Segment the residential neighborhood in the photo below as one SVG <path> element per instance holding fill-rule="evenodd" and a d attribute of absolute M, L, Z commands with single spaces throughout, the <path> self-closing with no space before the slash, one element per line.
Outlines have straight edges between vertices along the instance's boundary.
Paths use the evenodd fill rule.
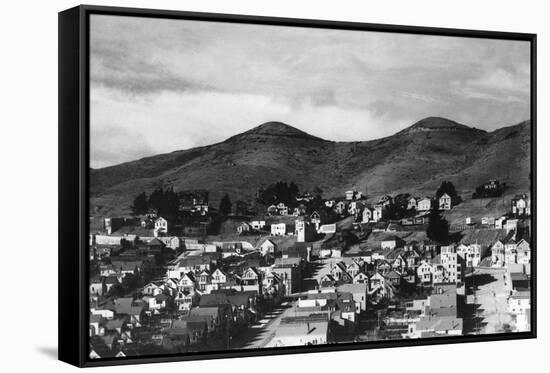
<path fill-rule="evenodd" d="M 459 195 L 452 183 L 444 181 L 432 194 L 373 195 L 353 188 L 326 199 L 321 190 L 299 191 L 297 185 L 282 183 L 258 191 L 257 204 L 232 203 L 226 194 L 217 206 L 212 206 L 205 191 L 184 192 L 161 191 L 136 196 L 132 216 L 90 217 L 89 358 L 98 358 L 235 349 L 245 349 L 458 336 L 463 335 L 529 331 L 531 312 L 531 205 L 528 193 L 512 197 L 505 214 L 476 216 L 465 216 L 459 224 L 445 220 L 470 196 Z M 493 195 L 502 185 L 496 180 L 489 180 L 471 198 L 500 198 Z"/>

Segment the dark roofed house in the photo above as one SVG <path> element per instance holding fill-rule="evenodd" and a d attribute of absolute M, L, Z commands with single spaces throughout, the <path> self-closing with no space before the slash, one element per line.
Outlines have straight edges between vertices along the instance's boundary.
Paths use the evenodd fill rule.
<path fill-rule="evenodd" d="M 527 274 L 519 272 L 514 272 L 510 274 L 513 289 L 529 289 L 530 287 L 530 278 Z"/>
<path fill-rule="evenodd" d="M 132 323 L 139 323 L 142 314 L 145 309 L 145 306 L 143 302 L 137 301 L 130 297 L 123 298 L 119 298 L 115 299 L 114 305 L 115 309 L 115 313 L 121 315 L 130 315 Z"/>

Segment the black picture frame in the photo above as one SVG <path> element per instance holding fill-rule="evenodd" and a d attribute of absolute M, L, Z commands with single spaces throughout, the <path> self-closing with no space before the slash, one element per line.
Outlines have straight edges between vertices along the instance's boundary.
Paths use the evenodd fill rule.
<path fill-rule="evenodd" d="M 537 237 L 536 230 L 537 212 L 536 131 L 537 123 L 536 34 L 377 24 L 335 21 L 267 17 L 145 9 L 81 5 L 59 13 L 59 181 L 59 304 L 59 360 L 81 367 L 86 367 L 226 358 L 320 352 L 474 342 L 536 338 L 537 332 L 536 306 L 537 302 L 536 274 L 537 262 Z M 531 284 L 532 294 L 531 319 L 531 331 L 527 332 L 408 340 L 365 342 L 342 344 L 276 348 L 242 351 L 200 352 L 181 355 L 163 355 L 92 360 L 88 359 L 88 254 L 88 226 L 89 110 L 89 17 L 94 14 L 146 17 L 253 24 L 384 32 L 514 40 L 528 41 L 531 46 L 531 104 L 532 234 Z"/>

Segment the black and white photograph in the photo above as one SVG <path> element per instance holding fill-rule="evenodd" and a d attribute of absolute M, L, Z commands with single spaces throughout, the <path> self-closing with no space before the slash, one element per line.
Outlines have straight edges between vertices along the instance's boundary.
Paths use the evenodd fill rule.
<path fill-rule="evenodd" d="M 346 346 L 453 340 L 466 337 L 532 335 L 532 255 L 536 250 L 533 239 L 532 80 L 531 41 L 513 39 L 345 29 L 129 15 L 89 14 L 89 149 L 88 330 L 87 357 L 93 360 L 239 351 L 283 350 L 290 347 Z"/>

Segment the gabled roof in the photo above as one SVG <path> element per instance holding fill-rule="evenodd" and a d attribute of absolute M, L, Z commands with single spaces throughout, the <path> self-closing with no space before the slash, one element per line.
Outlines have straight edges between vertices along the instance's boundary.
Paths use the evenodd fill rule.
<path fill-rule="evenodd" d="M 401 278 L 401 275 L 394 270 L 393 270 L 389 272 L 385 275 L 386 278 L 393 279 L 397 279 Z"/>
<path fill-rule="evenodd" d="M 165 245 L 162 241 L 157 238 L 153 238 L 153 239 L 149 241 L 146 245 L 149 246 L 165 246 Z"/>

